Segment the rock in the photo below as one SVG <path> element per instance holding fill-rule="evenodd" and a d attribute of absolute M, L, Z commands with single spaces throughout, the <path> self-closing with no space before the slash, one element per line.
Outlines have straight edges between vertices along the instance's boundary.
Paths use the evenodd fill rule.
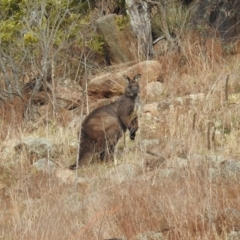
<path fill-rule="evenodd" d="M 163 91 L 164 93 L 163 84 L 160 82 L 149 82 L 151 83 L 147 84 L 147 102 L 149 103 L 159 101 L 162 97 Z"/>
<path fill-rule="evenodd" d="M 147 84 L 151 82 L 156 82 L 161 72 L 161 64 L 157 61 L 145 61 L 134 65 L 126 69 L 124 68 L 116 72 L 108 73 L 101 75 L 97 76 L 90 81 L 88 85 L 88 94 L 91 96 L 107 97 L 111 97 L 115 95 L 121 95 L 125 88 L 126 83 L 122 75 L 127 75 L 131 78 L 139 73 L 142 75 L 140 82 L 140 95 L 145 102 L 147 99 Z"/>
<path fill-rule="evenodd" d="M 52 160 L 44 158 L 40 159 L 39 159 L 33 163 L 33 166 L 39 171 L 53 172 L 57 167 L 57 164 L 52 161 Z"/>
<path fill-rule="evenodd" d="M 210 167 L 209 168 L 209 175 L 213 181 L 213 179 L 217 179 L 217 177 L 220 177 L 220 179 L 226 181 L 230 181 L 235 180 L 240 181 L 240 160 L 236 159 L 227 159 L 220 155 L 212 155 L 214 154 L 207 156 L 206 159 L 208 162 Z"/>
<path fill-rule="evenodd" d="M 103 69 L 105 73 L 114 72 L 123 71 L 121 70 L 126 69 L 138 63 L 140 61 L 129 61 L 131 62 L 126 62 L 114 65 L 112 65 L 104 67 L 104 69 Z M 96 72 L 95 74 L 99 73 L 100 72 Z"/>
<path fill-rule="evenodd" d="M 230 159 L 228 160 L 224 160 L 221 164 L 220 169 L 221 167 L 221 175 L 225 180 L 229 181 L 233 180 L 237 180 L 240 181 L 240 160 Z"/>
<path fill-rule="evenodd" d="M 119 63 L 137 60 L 137 46 L 138 46 L 136 37 L 135 37 L 131 28 L 127 21 L 123 16 L 114 14 L 108 14 L 96 20 L 96 25 L 99 32 L 103 37 L 107 45 L 108 56 L 112 62 Z"/>
<path fill-rule="evenodd" d="M 116 96 L 109 98 L 105 98 L 94 101 L 90 104 L 89 105 L 90 112 L 95 109 L 105 105 L 107 105 L 114 102 L 118 99 L 118 96 Z"/>
<path fill-rule="evenodd" d="M 42 138 L 30 137 L 32 136 L 24 138 L 20 143 L 19 143 L 14 147 L 16 152 L 18 152 L 18 153 L 23 150 L 27 150 L 26 151 L 29 155 L 31 161 L 33 162 L 33 159 L 53 157 L 56 153 L 54 145 L 47 139 L 46 138 Z"/>

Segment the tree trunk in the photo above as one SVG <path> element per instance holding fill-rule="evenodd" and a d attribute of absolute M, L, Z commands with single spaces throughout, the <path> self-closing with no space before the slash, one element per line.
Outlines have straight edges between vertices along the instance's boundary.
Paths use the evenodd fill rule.
<path fill-rule="evenodd" d="M 154 52 L 153 53 L 152 35 L 150 17 L 150 11 L 149 4 L 142 0 L 126 0 L 127 10 L 127 14 L 129 15 L 130 21 L 131 26 L 135 35 L 137 36 L 138 40 L 138 50 L 140 54 L 143 54 L 143 58 L 147 59 L 152 57 Z"/>

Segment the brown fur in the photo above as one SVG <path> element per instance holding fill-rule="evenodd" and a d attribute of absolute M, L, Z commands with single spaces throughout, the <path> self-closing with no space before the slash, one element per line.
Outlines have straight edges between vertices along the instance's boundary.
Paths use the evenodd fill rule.
<path fill-rule="evenodd" d="M 139 86 L 138 82 L 141 76 L 142 75 L 138 74 L 132 79 L 124 75 L 124 77 L 128 82 L 125 92 L 118 100 L 112 103 L 98 108 L 91 112 L 85 119 L 82 124 L 81 131 L 80 143 L 78 159 L 78 164 L 74 164 L 70 166 L 70 169 L 76 169 L 79 164 L 79 166 L 89 162 L 93 153 L 100 153 L 100 159 L 103 160 L 108 155 L 113 155 L 115 146 L 124 133 L 128 129 L 130 133 L 130 138 L 134 141 L 136 132 L 138 129 L 138 109 L 140 104 L 139 91 Z"/>

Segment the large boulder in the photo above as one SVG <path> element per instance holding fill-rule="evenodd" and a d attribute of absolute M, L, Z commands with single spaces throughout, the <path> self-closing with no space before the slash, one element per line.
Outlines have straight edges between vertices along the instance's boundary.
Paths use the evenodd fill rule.
<path fill-rule="evenodd" d="M 33 163 L 33 167 L 34 166 L 36 170 L 46 172 L 52 172 L 57 169 L 57 165 L 52 159 L 42 158 L 37 160 Z"/>
<path fill-rule="evenodd" d="M 126 84 L 125 79 L 124 81 L 123 75 L 128 75 L 129 77 L 133 77 L 139 73 L 142 75 L 140 82 L 141 91 L 140 94 L 143 100 L 147 100 L 148 96 L 147 91 L 148 91 L 147 86 L 148 83 L 158 81 L 159 77 L 161 73 L 161 64 L 157 61 L 144 61 L 127 68 L 114 72 L 104 74 L 97 76 L 90 81 L 88 85 L 88 94 L 92 96 L 107 97 L 111 97 L 115 95 L 121 95 L 124 91 Z"/>
<path fill-rule="evenodd" d="M 133 33 L 131 28 L 127 21 L 127 18 L 123 16 L 114 14 L 108 14 L 96 20 L 96 25 L 99 32 L 103 37 L 107 45 L 107 49 L 106 49 L 108 57 L 111 62 L 118 63 L 126 62 L 130 61 L 137 60 L 137 40 Z"/>
<path fill-rule="evenodd" d="M 15 150 L 18 154 L 22 151 L 26 151 L 30 161 L 31 162 L 33 163 L 36 159 L 43 158 L 53 157 L 57 154 L 56 150 L 56 146 L 49 140 L 45 138 L 40 138 L 29 136 L 30 137 L 23 138 L 19 143 L 15 145 Z"/>
<path fill-rule="evenodd" d="M 226 159 L 228 160 L 224 160 L 221 164 L 221 175 L 223 178 L 223 179 L 231 182 L 232 180 L 236 180 L 240 181 L 240 161 L 237 159 Z"/>

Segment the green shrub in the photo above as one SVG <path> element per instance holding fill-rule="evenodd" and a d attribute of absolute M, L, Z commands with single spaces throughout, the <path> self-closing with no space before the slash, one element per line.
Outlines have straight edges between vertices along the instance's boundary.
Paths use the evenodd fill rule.
<path fill-rule="evenodd" d="M 117 15 L 115 20 L 118 27 L 120 31 L 123 30 L 128 26 L 129 26 L 130 22 L 130 21 L 128 16 Z"/>

